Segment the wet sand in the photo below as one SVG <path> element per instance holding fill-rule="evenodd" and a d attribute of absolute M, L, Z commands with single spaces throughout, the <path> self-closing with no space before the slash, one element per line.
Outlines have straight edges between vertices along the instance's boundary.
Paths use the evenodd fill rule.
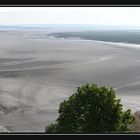
<path fill-rule="evenodd" d="M 45 127 L 55 120 L 58 116 L 57 110 L 61 101 L 66 99 L 76 91 L 76 87 L 88 83 L 93 83 L 110 87 L 114 87 L 119 98 L 121 98 L 125 108 L 130 108 L 134 111 L 140 110 L 140 105 L 139 101 L 140 97 L 139 91 L 140 91 L 140 45 L 128 45 L 113 43 L 109 43 L 94 41 L 75 39 L 65 39 L 51 38 L 46 35 L 51 31 L 49 30 L 12 30 L 10 31 L 0 32 L 0 124 L 13 132 L 45 132 Z"/>

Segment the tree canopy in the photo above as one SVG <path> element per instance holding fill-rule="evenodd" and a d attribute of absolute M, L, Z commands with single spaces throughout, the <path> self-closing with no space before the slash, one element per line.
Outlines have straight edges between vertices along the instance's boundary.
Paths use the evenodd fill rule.
<path fill-rule="evenodd" d="M 52 124 L 48 127 L 46 129 L 46 133 L 63 133 L 61 134 L 68 133 L 72 133 L 70 134 L 77 133 L 86 133 L 90 134 L 97 133 L 104 133 L 121 132 L 128 131 L 129 129 L 129 125 L 133 123 L 134 122 L 134 118 L 130 110 L 123 111 L 123 106 L 120 102 L 120 99 L 117 99 L 116 96 L 115 92 L 112 88 L 108 88 L 104 86 L 102 87 L 96 86 L 98 85 L 94 84 L 90 85 L 88 84 L 81 87 L 78 87 L 76 92 L 66 100 L 64 101 L 60 104 L 58 112 L 59 112 L 59 116 L 56 121 L 56 122 Z"/>

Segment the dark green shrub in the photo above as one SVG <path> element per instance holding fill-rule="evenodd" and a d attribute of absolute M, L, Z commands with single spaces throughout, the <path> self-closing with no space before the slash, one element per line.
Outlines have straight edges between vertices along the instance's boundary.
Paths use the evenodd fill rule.
<path fill-rule="evenodd" d="M 129 131 L 129 127 L 128 126 L 134 122 L 134 118 L 131 114 L 131 110 L 129 110 L 123 111 L 122 104 L 120 104 L 120 99 L 116 99 L 115 91 L 111 88 L 103 87 L 99 87 L 95 84 L 91 85 L 87 84 L 87 85 L 80 87 L 78 87 L 77 92 L 70 96 L 68 100 L 61 103 L 58 111 L 60 115 L 56 121 L 56 123 L 52 124 L 47 128 L 46 132 L 49 133 L 63 133 L 61 134 L 68 133 L 72 133 L 70 134 L 77 133 L 107 133 L 120 132 Z"/>

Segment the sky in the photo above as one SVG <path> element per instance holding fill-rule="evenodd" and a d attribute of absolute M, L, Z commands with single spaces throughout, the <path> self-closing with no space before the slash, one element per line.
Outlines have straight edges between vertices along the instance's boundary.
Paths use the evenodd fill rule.
<path fill-rule="evenodd" d="M 140 7 L 0 7 L 0 25 L 4 25 L 23 24 L 96 24 L 103 25 L 132 26 L 139 26 L 140 28 Z"/>

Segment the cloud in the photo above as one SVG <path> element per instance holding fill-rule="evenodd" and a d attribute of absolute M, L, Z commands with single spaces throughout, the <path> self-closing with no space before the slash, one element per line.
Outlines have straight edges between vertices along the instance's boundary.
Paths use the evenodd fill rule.
<path fill-rule="evenodd" d="M 121 25 L 128 26 L 126 25 L 139 26 L 140 24 L 140 18 L 139 20 L 140 14 L 140 7 L 1 7 L 0 10 L 0 24 L 52 24 L 58 24 L 56 23 L 65 24 L 94 24 L 117 25 Z"/>

